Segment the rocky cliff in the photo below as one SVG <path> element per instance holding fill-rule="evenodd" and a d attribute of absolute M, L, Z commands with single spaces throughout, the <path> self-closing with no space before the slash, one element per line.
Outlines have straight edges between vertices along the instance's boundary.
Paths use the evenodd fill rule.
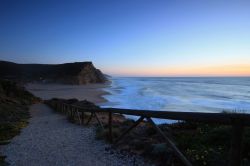
<path fill-rule="evenodd" d="M 53 65 L 43 64 L 18 64 L 4 61 L 0 61 L 0 78 L 8 79 L 17 81 L 28 82 L 34 82 L 53 83 L 74 84 L 78 84 L 78 85 L 82 84 L 99 83 L 103 83 L 107 80 L 104 74 L 100 70 L 95 68 L 92 62 L 83 62 L 69 63 Z"/>

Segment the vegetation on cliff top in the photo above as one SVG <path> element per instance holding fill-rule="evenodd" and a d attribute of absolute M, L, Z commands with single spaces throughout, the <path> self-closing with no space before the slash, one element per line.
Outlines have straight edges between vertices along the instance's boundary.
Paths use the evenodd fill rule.
<path fill-rule="evenodd" d="M 53 83 L 76 84 L 102 83 L 108 80 L 105 75 L 98 69 L 95 68 L 92 62 L 80 62 L 60 64 L 50 65 L 52 64 L 20 64 L 4 61 L 0 61 L 0 78 L 16 80 L 19 82 L 32 82 Z"/>

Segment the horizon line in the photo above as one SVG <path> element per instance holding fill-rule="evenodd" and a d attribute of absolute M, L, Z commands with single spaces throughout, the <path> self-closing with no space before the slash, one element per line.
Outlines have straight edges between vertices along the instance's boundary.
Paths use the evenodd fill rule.
<path fill-rule="evenodd" d="M 219 75 L 204 76 L 206 75 L 198 76 L 166 76 L 168 75 L 164 76 L 147 76 L 139 75 L 141 76 L 125 75 L 112 75 L 104 73 L 105 74 L 112 77 L 121 77 L 136 78 L 146 78 L 144 77 L 153 78 L 206 78 L 204 77 L 209 78 L 214 78 L 221 77 L 226 78 L 237 77 L 241 78 L 239 77 L 243 78 L 244 76 L 245 78 L 250 77 L 250 75 L 235 75 L 229 76 L 225 75 L 217 76 Z"/>

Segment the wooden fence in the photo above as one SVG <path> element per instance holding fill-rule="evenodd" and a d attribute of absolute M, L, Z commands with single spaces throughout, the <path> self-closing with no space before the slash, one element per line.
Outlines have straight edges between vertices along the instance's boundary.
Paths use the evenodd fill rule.
<path fill-rule="evenodd" d="M 46 103 L 51 107 L 56 110 L 65 113 L 72 118 L 77 117 L 80 124 L 84 124 L 84 113 L 88 112 L 92 114 L 85 124 L 89 124 L 92 118 L 96 118 L 99 125 L 103 128 L 103 124 L 99 119 L 96 113 L 99 112 L 105 112 L 109 114 L 108 126 L 110 142 L 117 144 L 123 137 L 144 120 L 147 120 L 155 129 L 165 140 L 166 142 L 183 164 L 187 166 L 191 166 L 192 165 L 176 146 L 170 138 L 162 132 L 162 130 L 153 122 L 152 118 L 168 119 L 175 120 L 179 120 L 212 124 L 231 125 L 232 127 L 232 134 L 229 166 L 241 166 L 241 146 L 244 127 L 250 126 L 250 114 L 234 113 L 209 113 L 187 112 L 177 112 L 163 111 L 141 110 L 122 109 L 112 108 L 87 108 L 61 102 L 56 100 L 51 100 L 53 101 Z M 140 118 L 130 127 L 115 140 L 113 140 L 112 131 L 112 114 L 119 114 L 139 116 Z"/>

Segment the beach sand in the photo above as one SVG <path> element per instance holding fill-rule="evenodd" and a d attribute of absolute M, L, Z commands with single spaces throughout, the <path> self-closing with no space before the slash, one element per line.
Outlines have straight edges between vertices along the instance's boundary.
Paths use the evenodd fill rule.
<path fill-rule="evenodd" d="M 41 98 L 45 100 L 53 98 L 59 98 L 68 99 L 75 98 L 79 100 L 87 100 L 96 104 L 100 104 L 106 102 L 106 99 L 102 96 L 109 94 L 103 89 L 110 86 L 111 85 L 107 83 L 105 84 L 99 84 L 79 85 L 73 85 L 53 84 L 37 84 L 31 83 L 33 84 L 28 84 L 25 86 L 27 90 L 36 96 Z"/>

